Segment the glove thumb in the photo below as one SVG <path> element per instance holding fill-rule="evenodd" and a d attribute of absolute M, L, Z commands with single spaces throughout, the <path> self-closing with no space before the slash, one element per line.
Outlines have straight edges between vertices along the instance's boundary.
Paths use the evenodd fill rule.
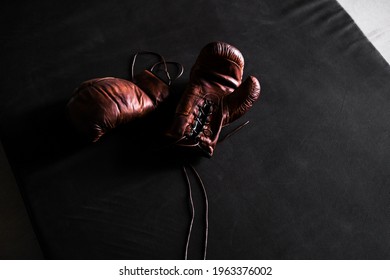
<path fill-rule="evenodd" d="M 227 125 L 239 118 L 247 112 L 252 106 L 255 101 L 259 98 L 260 94 L 260 88 L 261 90 L 260 84 L 256 77 L 250 75 L 241 85 L 230 94 L 224 98 L 224 102 L 225 110 L 224 109 L 225 116 L 224 120 L 223 125 Z"/>

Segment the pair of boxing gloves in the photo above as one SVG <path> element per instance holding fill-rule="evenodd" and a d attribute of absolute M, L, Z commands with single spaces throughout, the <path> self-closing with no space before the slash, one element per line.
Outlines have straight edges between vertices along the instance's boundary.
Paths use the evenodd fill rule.
<path fill-rule="evenodd" d="M 260 95 L 260 85 L 257 79 L 251 75 L 242 83 L 244 59 L 240 51 L 231 45 L 223 42 L 214 42 L 206 45 L 201 51 L 190 73 L 190 80 L 177 106 L 173 122 L 166 133 L 175 145 L 201 152 L 205 156 L 211 157 L 217 144 L 222 127 L 227 125 L 239 118 L 249 110 Z M 103 134 L 119 125 L 128 123 L 137 118 L 143 117 L 157 108 L 169 95 L 169 83 L 160 78 L 150 70 L 145 70 L 134 77 L 132 81 L 109 77 L 90 80 L 83 83 L 75 91 L 67 105 L 68 116 L 76 129 L 93 141 L 97 141 Z"/>

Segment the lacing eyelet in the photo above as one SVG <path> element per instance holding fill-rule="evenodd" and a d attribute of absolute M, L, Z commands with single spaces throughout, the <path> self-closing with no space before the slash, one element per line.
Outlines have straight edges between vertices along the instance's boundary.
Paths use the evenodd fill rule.
<path fill-rule="evenodd" d="M 192 138 L 197 139 L 199 138 L 199 134 L 202 133 L 207 137 L 210 137 L 212 134 L 212 132 L 207 125 L 210 123 L 212 112 L 213 114 L 213 102 L 210 101 L 206 99 L 203 105 L 198 105 L 198 113 L 193 112 L 194 118 L 193 124 L 189 125 L 188 131 L 189 129 L 189 134 L 188 136 Z"/>

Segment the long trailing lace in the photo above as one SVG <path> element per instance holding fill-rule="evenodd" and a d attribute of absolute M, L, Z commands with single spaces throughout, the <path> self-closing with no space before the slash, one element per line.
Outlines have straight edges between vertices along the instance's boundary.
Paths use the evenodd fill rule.
<path fill-rule="evenodd" d="M 191 236 L 194 222 L 195 218 L 195 209 L 192 192 L 192 187 L 187 170 L 188 166 L 195 175 L 200 185 L 201 185 L 204 196 L 205 204 L 205 231 L 204 248 L 203 259 L 206 260 L 207 256 L 208 241 L 209 225 L 209 205 L 207 192 L 204 184 L 199 174 L 193 166 L 189 164 L 182 166 L 183 170 L 186 180 L 188 188 L 189 197 L 191 214 L 191 218 L 190 225 L 188 231 L 184 260 L 188 260 L 188 254 Z M 244 127 L 250 122 L 246 121 L 228 133 L 221 139 L 217 142 L 222 142 L 236 133 Z"/>
<path fill-rule="evenodd" d="M 196 176 L 197 179 L 202 188 L 204 196 L 205 202 L 205 233 L 204 248 L 203 259 L 206 260 L 207 254 L 208 241 L 209 221 L 209 206 L 207 193 L 203 182 L 199 174 L 196 170 L 192 165 L 188 165 L 188 166 Z M 192 188 L 190 180 L 188 174 L 187 169 L 185 165 L 183 165 L 183 172 L 186 178 L 189 193 L 189 197 L 191 208 L 191 220 L 187 238 L 185 253 L 185 260 L 189 259 L 188 258 L 188 253 L 192 230 L 195 217 L 195 210 L 192 193 Z"/>
<path fill-rule="evenodd" d="M 222 142 L 236 133 L 248 124 L 249 124 L 249 121 L 247 121 L 241 124 L 237 127 L 235 128 L 224 136 L 223 138 L 218 140 L 219 143 Z"/>

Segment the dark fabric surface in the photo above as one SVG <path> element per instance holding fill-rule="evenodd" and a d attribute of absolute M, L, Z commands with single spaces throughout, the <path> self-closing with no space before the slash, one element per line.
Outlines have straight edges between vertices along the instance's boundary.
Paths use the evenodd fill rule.
<path fill-rule="evenodd" d="M 43 256 L 29 218 L 21 196 L 6 157 L 1 142 L 0 145 L 0 249 L 0 260 L 6 260 L 10 259 L 14 260 L 33 259 L 41 259 Z"/>
<path fill-rule="evenodd" d="M 1 12 L 1 56 L 0 135 L 46 258 L 61 259 L 182 259 L 190 219 L 187 186 L 180 166 L 186 162 L 192 163 L 201 175 L 208 191 L 210 206 L 209 259 L 390 259 L 390 159 L 390 68 L 341 7 L 334 0 L 192 1 L 31 1 L 6 3 Z M 142 49 L 160 52 L 169 60 L 180 61 L 187 71 L 172 88 L 173 103 L 185 87 L 190 69 L 203 45 L 216 40 L 226 41 L 240 49 L 246 60 L 244 76 L 255 75 L 262 84 L 262 96 L 249 113 L 222 133 L 227 132 L 248 119 L 250 124 L 218 146 L 212 158 L 187 158 L 184 154 L 158 149 L 162 142 L 161 133 L 171 118 L 172 106 L 166 106 L 148 118 L 111 132 L 94 145 L 80 143 L 65 119 L 64 107 L 74 89 L 84 80 L 107 76 L 128 78 L 131 54 Z M 203 201 L 199 186 L 192 175 L 197 214 L 189 258 L 201 258 L 203 242 Z M 137 64 L 140 69 L 146 62 Z"/>

